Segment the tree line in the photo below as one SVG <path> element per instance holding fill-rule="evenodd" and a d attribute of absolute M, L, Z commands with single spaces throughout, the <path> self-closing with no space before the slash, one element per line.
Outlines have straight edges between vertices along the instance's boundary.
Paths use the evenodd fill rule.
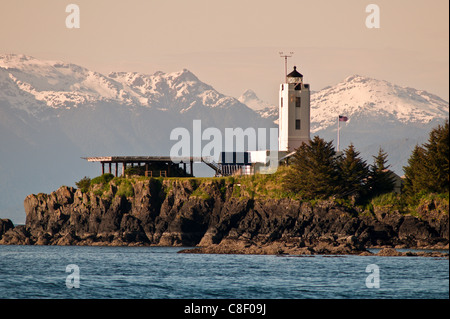
<path fill-rule="evenodd" d="M 387 162 L 388 154 L 380 148 L 377 155 L 373 157 L 373 163 L 369 164 L 359 156 L 360 154 L 351 143 L 340 155 L 336 152 L 332 143 L 315 136 L 308 144 L 304 143 L 296 149 L 290 163 L 290 173 L 284 178 L 284 188 L 288 191 L 295 193 L 306 199 L 323 199 L 332 197 L 339 198 L 351 198 L 362 201 L 393 191 L 395 184 L 395 176 L 389 169 Z M 421 146 L 416 146 L 408 161 L 408 165 L 404 167 L 405 176 L 403 194 L 411 204 L 415 202 L 421 195 L 432 192 L 437 193 L 444 193 L 449 191 L 449 143 L 448 120 L 444 125 L 440 125 L 431 131 L 428 143 Z"/>
<path fill-rule="evenodd" d="M 408 165 L 404 167 L 405 176 L 404 187 L 404 194 L 409 204 L 416 204 L 423 195 L 430 193 L 439 193 L 437 194 L 449 193 L 449 123 L 447 119 L 444 125 L 440 125 L 430 132 L 428 142 L 420 146 L 416 145 L 408 161 Z"/>

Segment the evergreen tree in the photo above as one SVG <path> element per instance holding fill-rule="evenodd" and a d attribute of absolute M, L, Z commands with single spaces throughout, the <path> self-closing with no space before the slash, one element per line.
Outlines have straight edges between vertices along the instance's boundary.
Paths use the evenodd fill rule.
<path fill-rule="evenodd" d="M 339 192 L 340 180 L 337 157 L 332 142 L 327 142 L 315 135 L 313 140 L 308 144 L 304 143 L 298 148 L 293 156 L 292 165 L 292 173 L 286 177 L 284 185 L 286 189 L 293 192 L 300 193 L 306 198 L 326 198 Z"/>
<path fill-rule="evenodd" d="M 426 164 L 428 176 L 427 177 L 428 184 L 427 191 L 431 192 L 442 193 L 449 192 L 449 124 L 448 119 L 443 126 L 440 125 L 431 131 L 428 142 L 423 146 L 426 150 Z"/>
<path fill-rule="evenodd" d="M 410 199 L 409 202 L 412 203 L 416 195 L 428 188 L 427 176 L 426 157 L 426 152 L 424 148 L 416 145 L 408 161 L 408 166 L 404 167 L 405 177 L 403 193 Z"/>
<path fill-rule="evenodd" d="M 411 155 L 408 161 L 408 165 L 403 168 L 405 173 L 405 185 L 404 190 L 408 200 L 411 203 L 415 203 L 420 194 L 433 192 L 438 193 L 449 193 L 449 124 L 447 120 L 443 126 L 440 125 L 431 131 L 429 137 L 428 142 L 422 146 L 416 146 Z"/>
<path fill-rule="evenodd" d="M 391 165 L 387 165 L 387 153 L 384 152 L 382 148 L 380 148 L 377 156 L 373 156 L 374 158 L 374 164 L 370 166 L 368 185 L 369 196 L 374 197 L 386 193 L 392 192 L 395 186 L 394 179 L 390 170 L 388 169 Z"/>
<path fill-rule="evenodd" d="M 341 187 L 341 194 L 344 196 L 361 196 L 364 192 L 369 174 L 369 168 L 365 161 L 360 158 L 360 154 L 355 148 L 353 144 L 350 144 L 348 148 L 344 150 L 344 154 L 339 163 L 342 184 Z"/>

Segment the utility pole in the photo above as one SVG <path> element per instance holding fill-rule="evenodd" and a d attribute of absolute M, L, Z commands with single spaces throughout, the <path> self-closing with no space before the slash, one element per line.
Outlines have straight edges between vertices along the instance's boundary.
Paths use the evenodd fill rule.
<path fill-rule="evenodd" d="M 337 136 L 337 152 L 341 151 L 340 150 L 340 119 L 338 116 L 338 121 Z"/>
<path fill-rule="evenodd" d="M 289 54 L 285 54 L 284 52 L 279 52 L 281 58 L 282 56 L 285 60 L 285 83 L 287 83 L 287 59 L 293 55 L 295 53 L 293 52 L 289 52 Z"/>
<path fill-rule="evenodd" d="M 338 117 L 338 121 L 337 138 L 337 152 L 341 151 L 340 150 L 340 122 L 347 122 L 349 117 L 340 115 Z"/>

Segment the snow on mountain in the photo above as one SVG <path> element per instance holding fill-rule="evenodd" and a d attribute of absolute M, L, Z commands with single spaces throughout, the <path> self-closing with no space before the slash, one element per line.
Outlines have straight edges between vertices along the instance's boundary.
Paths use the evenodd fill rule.
<path fill-rule="evenodd" d="M 271 121 L 263 118 L 235 98 L 224 95 L 200 80 L 188 70 L 167 73 L 159 72 L 150 75 L 133 72 L 114 72 L 104 75 L 73 64 L 59 61 L 46 61 L 23 55 L 0 55 L 0 218 L 6 217 L 24 223 L 23 200 L 30 193 L 48 192 L 62 185 L 72 185 L 83 176 L 98 176 L 98 167 L 79 158 L 83 156 L 132 155 L 168 155 L 175 142 L 169 139 L 174 128 L 182 127 L 192 131 L 193 119 L 201 119 L 202 128 L 214 127 L 220 130 L 231 127 L 275 127 Z M 213 171 L 204 164 L 195 164 L 195 172 L 200 176 L 213 175 Z M 15 215 L 21 214 L 19 219 Z"/>
<path fill-rule="evenodd" d="M 437 96 L 422 90 L 395 85 L 388 82 L 358 75 L 354 75 L 333 86 L 325 88 L 311 94 L 311 132 L 312 134 L 337 126 L 337 115 L 344 115 L 349 118 L 348 125 L 357 118 L 373 119 L 373 121 L 382 120 L 396 121 L 405 124 L 426 124 L 436 120 L 448 118 L 449 114 L 449 103 Z M 240 101 L 259 113 L 263 118 L 270 118 L 277 122 L 278 116 L 278 106 L 272 105 L 259 99 L 252 90 L 247 90 L 239 97 Z"/>
<path fill-rule="evenodd" d="M 74 64 L 58 61 L 46 61 L 23 55 L 8 54 L 0 56 L 0 155 L 0 217 L 13 217 L 2 212 L 23 212 L 23 198 L 30 193 L 47 192 L 55 189 L 62 184 L 71 185 L 85 175 L 92 177 L 98 175 L 98 167 L 79 159 L 82 156 L 127 155 L 167 155 L 174 141 L 170 141 L 171 130 L 176 127 L 192 128 L 192 119 L 202 119 L 202 128 L 215 127 L 221 129 L 233 127 L 274 127 L 278 117 L 278 106 L 260 100 L 253 91 L 248 90 L 238 99 L 224 95 L 200 80 L 187 69 L 171 73 L 157 72 L 151 75 L 133 72 L 114 72 L 104 75 Z M 342 149 L 352 142 L 362 155 L 369 163 L 381 145 L 388 154 L 393 170 L 400 175 L 414 145 L 425 141 L 430 130 L 448 118 L 448 102 L 424 91 L 397 86 L 387 82 L 354 75 L 333 86 L 311 94 L 311 136 L 318 135 L 328 141 L 336 140 L 337 116 L 344 115 L 349 118 L 349 122 L 342 122 L 340 140 Z M 195 172 L 201 172 L 201 168 L 196 167 Z M 18 221 L 24 222 L 23 214 Z"/>
<path fill-rule="evenodd" d="M 46 61 L 23 55 L 8 54 L 0 56 L 0 71 L 8 76 L 10 85 L 15 86 L 22 92 L 19 96 L 26 96 L 26 99 L 15 99 L 18 95 L 11 95 L 15 90 L 4 91 L 0 92 L 0 99 L 8 100 L 10 102 L 14 102 L 15 106 L 34 114 L 42 109 L 43 105 L 53 108 L 59 108 L 76 107 L 83 104 L 88 104 L 100 100 L 106 101 L 111 100 L 132 103 L 134 98 L 118 83 L 100 74 L 79 66 L 59 61 Z"/>
<path fill-rule="evenodd" d="M 223 95 L 210 86 L 200 81 L 193 73 L 186 69 L 181 70 L 183 71 L 169 73 L 157 72 L 152 75 L 147 75 L 134 72 L 111 72 L 108 77 L 120 83 L 127 88 L 140 97 L 141 104 L 150 107 L 154 107 L 160 110 L 173 110 L 183 113 L 188 111 L 197 106 L 205 106 L 211 108 L 229 108 L 240 104 L 236 99 Z M 241 108 L 246 106 L 239 105 Z"/>
<path fill-rule="evenodd" d="M 388 162 L 391 166 L 391 169 L 399 175 L 403 175 L 403 169 L 415 145 L 424 143 L 428 139 L 428 135 L 431 130 L 449 118 L 449 103 L 434 95 L 422 90 L 400 86 L 384 81 L 358 75 L 354 75 L 333 86 L 322 89 L 311 96 L 311 136 L 318 135 L 328 141 L 334 141 L 336 147 L 338 115 L 348 116 L 348 122 L 340 122 L 340 145 L 342 150 L 351 143 L 360 151 L 361 155 L 370 165 L 373 157 L 380 147 L 388 154 Z"/>
<path fill-rule="evenodd" d="M 328 141 L 333 141 L 336 147 L 338 115 L 348 116 L 348 122 L 341 122 L 340 144 L 341 150 L 353 143 L 360 153 L 362 157 L 370 163 L 380 147 L 389 154 L 388 160 L 392 170 L 401 175 L 414 146 L 425 142 L 431 129 L 442 123 L 449 118 L 449 103 L 434 95 L 422 90 L 395 85 L 388 82 L 358 75 L 348 77 L 336 85 L 311 93 L 311 137 L 317 135 Z M 270 119 L 276 123 L 278 119 L 278 108 L 260 100 L 253 91 L 248 90 L 238 99 L 258 112 L 263 117 Z"/>
<path fill-rule="evenodd" d="M 133 72 L 112 72 L 107 76 L 101 74 L 76 65 L 57 61 L 46 61 L 23 55 L 7 54 L 9 55 L 0 55 L 0 77 L 3 88 L 0 92 L 0 100 L 6 101 L 31 114 L 44 110 L 45 106 L 53 108 L 69 108 L 95 104 L 99 102 L 112 102 L 125 105 L 140 106 L 162 110 L 169 110 L 183 113 L 195 108 L 205 107 L 210 108 L 247 108 L 235 98 L 223 95 L 210 86 L 199 80 L 193 73 L 186 69 L 178 72 L 167 73 L 159 72 L 149 75 Z"/>
<path fill-rule="evenodd" d="M 259 99 L 254 91 L 250 89 L 247 89 L 238 99 L 240 102 L 245 104 L 254 110 L 262 110 L 268 107 L 272 107 L 274 106 L 260 99 Z"/>
<path fill-rule="evenodd" d="M 333 86 L 325 88 L 311 94 L 311 134 L 336 126 L 338 115 L 344 115 L 349 118 L 348 125 L 356 118 L 371 118 L 375 120 L 380 119 L 390 119 L 405 124 L 425 124 L 435 120 L 449 118 L 449 103 L 437 96 L 422 90 L 395 85 L 388 82 L 358 75 L 354 75 Z M 259 113 L 262 117 L 278 119 L 278 106 L 260 100 L 252 90 L 247 90 L 239 97 L 240 101 Z"/>
<path fill-rule="evenodd" d="M 239 101 L 258 113 L 262 117 L 270 120 L 276 124 L 278 124 L 278 106 L 273 105 L 262 100 L 258 98 L 258 97 L 254 91 L 248 88 L 238 99 Z"/>
<path fill-rule="evenodd" d="M 318 132 L 330 126 L 336 125 L 338 115 L 346 115 L 349 119 L 348 125 L 356 117 L 360 117 L 373 118 L 374 120 L 382 118 L 387 119 L 394 119 L 401 123 L 405 123 L 426 124 L 433 120 L 447 118 L 449 104 L 437 96 L 426 92 L 426 91 L 402 87 L 387 82 L 357 75 L 353 75 L 334 86 L 323 89 L 317 92 L 311 96 L 311 129 L 312 133 Z"/>

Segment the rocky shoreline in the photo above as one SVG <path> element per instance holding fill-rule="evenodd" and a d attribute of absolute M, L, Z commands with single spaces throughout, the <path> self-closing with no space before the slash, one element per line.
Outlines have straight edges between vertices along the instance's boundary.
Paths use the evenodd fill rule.
<path fill-rule="evenodd" d="M 321 254 L 334 255 L 344 254 L 371 255 L 367 248 L 383 247 L 377 255 L 386 256 L 425 256 L 440 257 L 449 255 L 437 252 L 401 253 L 395 248 L 419 249 L 448 249 L 449 239 L 448 210 L 431 203 L 419 208 L 416 215 L 405 215 L 389 207 L 379 207 L 370 212 L 361 211 L 332 201 L 321 201 L 316 203 L 304 202 L 287 198 L 253 198 L 236 194 L 236 183 L 223 179 L 207 179 L 197 182 L 192 179 L 133 179 L 127 182 L 133 196 L 126 197 L 120 189 L 125 181 L 118 179 L 84 193 L 80 190 L 64 186 L 49 194 L 28 195 L 25 200 L 26 224 L 14 227 L 10 220 L 0 220 L 0 245 L 90 245 L 115 246 L 185 246 L 194 248 L 180 251 L 184 253 L 309 255 Z"/>

